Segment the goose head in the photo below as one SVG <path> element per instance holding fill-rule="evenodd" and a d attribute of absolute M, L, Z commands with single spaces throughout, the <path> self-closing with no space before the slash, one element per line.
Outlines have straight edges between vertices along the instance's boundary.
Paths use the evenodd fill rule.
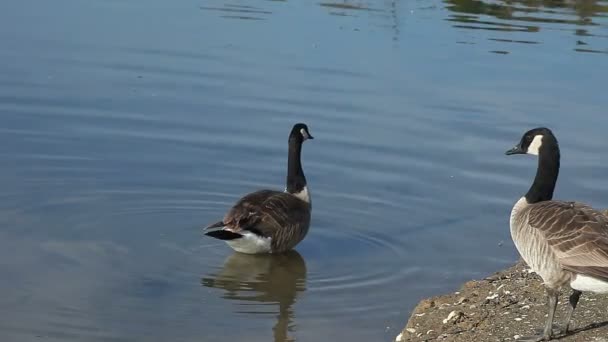
<path fill-rule="evenodd" d="M 309 132 L 307 125 L 303 123 L 298 123 L 293 126 L 293 127 L 289 136 L 289 142 L 293 142 L 291 141 L 301 143 L 309 139 L 314 139 L 312 135 Z"/>
<path fill-rule="evenodd" d="M 524 133 L 519 143 L 504 153 L 507 155 L 522 154 L 539 155 L 544 150 L 548 148 L 557 148 L 557 141 L 551 130 L 545 127 L 538 127 L 530 130 Z"/>

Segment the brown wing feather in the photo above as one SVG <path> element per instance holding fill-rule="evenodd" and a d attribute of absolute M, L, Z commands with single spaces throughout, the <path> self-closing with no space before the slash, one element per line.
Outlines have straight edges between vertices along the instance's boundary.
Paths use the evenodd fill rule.
<path fill-rule="evenodd" d="M 256 223 L 261 220 L 262 205 L 267 199 L 280 192 L 271 190 L 261 190 L 246 195 L 237 201 L 237 202 L 226 214 L 223 219 L 224 225 L 237 232 L 248 227 L 255 226 Z"/>
<path fill-rule="evenodd" d="M 224 224 L 233 231 L 248 230 L 265 237 L 272 237 L 273 250 L 282 250 L 291 248 L 301 240 L 307 232 L 310 221 L 310 208 L 309 204 L 288 193 L 270 190 L 261 190 L 245 196 L 238 201 L 225 216 L 223 220 Z"/>
<path fill-rule="evenodd" d="M 572 202 L 548 201 L 531 205 L 528 222 L 531 226 L 541 231 L 552 249 L 556 254 L 563 268 L 575 272 L 591 276 L 608 281 L 608 217 L 602 213 L 584 204 Z"/>

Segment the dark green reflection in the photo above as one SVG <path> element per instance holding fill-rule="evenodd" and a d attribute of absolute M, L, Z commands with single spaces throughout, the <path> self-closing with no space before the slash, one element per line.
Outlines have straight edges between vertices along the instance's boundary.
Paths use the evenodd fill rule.
<path fill-rule="evenodd" d="M 304 260 L 296 250 L 284 254 L 274 255 L 250 255 L 238 253 L 234 253 L 226 259 L 221 270 L 215 274 L 211 274 L 201 279 L 201 284 L 206 287 L 224 289 L 223 298 L 235 301 L 241 308 L 236 312 L 257 315 L 269 314 L 267 310 L 261 309 L 260 305 L 278 305 L 277 321 L 273 328 L 274 342 L 294 341 L 287 334 L 294 331 L 294 311 L 292 307 L 300 293 L 306 290 L 306 265 Z M 277 312 L 273 310 L 273 314 Z"/>
<path fill-rule="evenodd" d="M 597 36 L 590 32 L 590 28 L 599 27 L 606 17 L 608 12 L 608 2 L 600 0 L 510 0 L 506 1 L 472 0 L 444 0 L 446 8 L 453 13 L 445 20 L 454 22 L 453 27 L 480 30 L 510 32 L 514 31 L 529 32 L 538 32 L 544 29 L 551 30 L 563 30 L 570 31 L 578 37 L 592 37 Z M 535 44 L 539 42 L 529 40 L 524 41 L 518 40 L 503 40 L 504 42 L 515 43 Z M 580 52 L 600 52 L 594 50 L 575 48 L 574 50 Z M 575 40 L 573 45 L 579 45 L 580 40 Z"/>
<path fill-rule="evenodd" d="M 608 5 L 605 1 L 591 0 L 576 1 L 560 0 L 515 0 L 500 2 L 493 2 L 477 0 L 445 0 L 446 8 L 453 12 L 460 13 L 451 16 L 446 20 L 468 24 L 480 24 L 478 25 L 458 25 L 461 27 L 496 30 L 523 30 L 535 32 L 540 30 L 539 23 L 566 24 L 581 26 L 588 26 L 599 25 L 592 20 L 608 12 Z M 499 19 L 502 21 L 479 20 L 478 15 L 485 15 Z"/>

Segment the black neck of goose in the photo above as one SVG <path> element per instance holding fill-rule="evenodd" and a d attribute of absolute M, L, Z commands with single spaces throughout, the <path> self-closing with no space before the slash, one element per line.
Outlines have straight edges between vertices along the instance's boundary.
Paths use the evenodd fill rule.
<path fill-rule="evenodd" d="M 557 142 L 552 139 L 547 139 L 550 143 L 543 141 L 543 145 L 540 149 L 538 159 L 538 166 L 536 175 L 533 183 L 529 190 L 525 196 L 528 203 L 534 203 L 551 200 L 553 198 L 553 194 L 558 176 L 560 164 L 560 152 Z"/>
<path fill-rule="evenodd" d="M 288 167 L 286 183 L 286 191 L 293 194 L 298 193 L 303 190 L 306 185 L 306 180 L 302 169 L 301 160 L 301 155 L 302 141 L 298 139 L 289 139 L 288 163 Z"/>

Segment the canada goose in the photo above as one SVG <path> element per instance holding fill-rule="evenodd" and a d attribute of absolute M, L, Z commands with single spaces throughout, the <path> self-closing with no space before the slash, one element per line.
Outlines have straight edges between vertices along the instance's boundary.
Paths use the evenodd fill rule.
<path fill-rule="evenodd" d="M 291 249 L 301 241 L 307 233 L 309 228 L 311 212 L 311 199 L 301 164 L 301 152 L 302 144 L 306 139 L 314 139 L 310 134 L 306 125 L 302 123 L 297 123 L 292 128 L 288 141 L 288 166 L 285 191 L 261 190 L 245 195 L 228 211 L 223 220 L 210 225 L 205 228 L 205 235 L 224 240 L 237 252 L 252 254 L 263 253 L 280 253 Z"/>
<path fill-rule="evenodd" d="M 558 290 L 568 284 L 573 290 L 569 300 L 570 305 L 565 324 L 565 332 L 568 332 L 570 322 L 582 291 L 590 291 L 598 293 L 608 293 L 608 217 L 587 205 L 575 202 L 554 201 L 552 198 L 560 167 L 560 153 L 557 139 L 548 128 L 540 127 L 526 132 L 516 146 L 506 152 L 507 155 L 520 154 L 538 155 L 538 167 L 534 181 L 527 193 L 513 207 L 510 218 L 510 229 L 513 241 L 519 253 L 535 273 L 539 274 L 547 290 L 549 311 L 543 334 L 527 339 L 531 341 L 546 341 L 551 339 L 553 334 L 552 327 L 557 301 Z"/>

